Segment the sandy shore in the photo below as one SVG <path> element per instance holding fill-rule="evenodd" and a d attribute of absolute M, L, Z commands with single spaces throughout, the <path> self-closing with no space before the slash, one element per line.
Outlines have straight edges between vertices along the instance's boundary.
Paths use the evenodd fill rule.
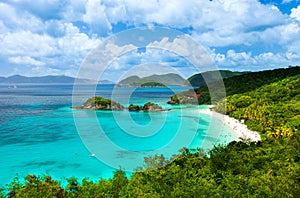
<path fill-rule="evenodd" d="M 249 130 L 246 125 L 235 119 L 228 116 L 229 115 L 224 115 L 222 114 L 209 109 L 204 109 L 202 110 L 196 110 L 200 113 L 210 115 L 222 121 L 223 121 L 223 123 L 230 127 L 236 133 L 237 137 L 245 139 L 248 139 L 256 142 L 261 140 L 261 138 L 259 134 L 257 132 Z"/>

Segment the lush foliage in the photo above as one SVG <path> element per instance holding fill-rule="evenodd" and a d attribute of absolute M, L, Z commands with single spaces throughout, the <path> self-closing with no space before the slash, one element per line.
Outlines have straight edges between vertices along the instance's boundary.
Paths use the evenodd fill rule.
<path fill-rule="evenodd" d="M 109 99 L 98 96 L 94 96 L 96 97 L 89 98 L 85 103 L 85 104 L 89 104 L 104 105 L 108 105 L 116 103 L 116 102 Z"/>
<path fill-rule="evenodd" d="M 218 104 L 218 108 L 226 102 L 228 114 L 239 119 L 245 119 L 248 127 L 255 129 L 265 136 L 261 142 L 235 141 L 226 146 L 217 146 L 207 153 L 200 149 L 194 150 L 182 149 L 180 154 L 176 155 L 170 160 L 165 159 L 163 155 L 157 155 L 145 158 L 145 164 L 144 171 L 136 172 L 128 179 L 121 170 L 115 172 L 113 178 L 107 180 L 91 181 L 85 179 L 80 182 L 74 178 L 70 178 L 66 187 L 62 187 L 57 181 L 48 176 L 38 177 L 34 175 L 28 175 L 24 184 L 17 179 L 8 185 L 0 197 L 300 197 L 300 143 L 299 120 L 300 75 L 295 74 L 291 77 L 280 79 L 274 82 L 254 90 L 249 90 L 242 94 L 233 94 Z"/>
<path fill-rule="evenodd" d="M 249 128 L 253 130 L 260 131 L 269 137 L 279 138 L 283 136 L 293 136 L 296 131 L 300 130 L 300 74 L 295 76 L 286 78 L 280 81 L 263 86 L 253 91 L 247 92 L 243 94 L 236 94 L 228 97 L 217 105 L 216 110 L 217 110 L 222 106 L 226 104 L 226 113 L 237 119 L 244 119 Z"/>
<path fill-rule="evenodd" d="M 142 84 L 141 83 L 141 87 L 165 87 L 165 85 L 161 83 L 157 82 L 147 82 Z"/>
<path fill-rule="evenodd" d="M 218 70 L 216 71 L 210 71 L 197 74 L 194 75 L 188 78 L 184 85 L 188 85 L 197 86 L 199 87 L 204 86 L 208 83 L 214 82 L 220 79 L 221 78 L 226 79 L 224 78 L 229 78 L 235 76 L 241 75 L 249 72 L 234 72 L 227 70 Z"/>
<path fill-rule="evenodd" d="M 60 187 L 57 181 L 53 180 L 46 181 L 48 176 L 39 178 L 33 175 L 29 175 L 30 180 L 27 180 L 25 184 L 15 181 L 9 185 L 8 197 L 198 197 L 202 195 L 210 197 L 234 197 L 238 196 L 243 197 L 298 197 L 300 190 L 300 178 L 299 151 L 300 147 L 299 142 L 299 138 L 284 138 L 286 139 L 264 141 L 256 144 L 254 143 L 249 144 L 242 142 L 232 142 L 227 147 L 222 146 L 216 147 L 210 151 L 210 157 L 204 156 L 202 151 L 191 151 L 185 148 L 180 155 L 176 156 L 172 162 L 166 165 L 163 156 L 157 156 L 146 159 L 149 164 L 147 166 L 150 170 L 134 173 L 129 180 L 121 170 L 116 171 L 113 178 L 108 180 L 90 181 L 85 179 L 80 183 L 74 178 L 68 179 L 68 185 L 64 188 Z M 156 167 L 161 168 L 151 170 Z"/>
<path fill-rule="evenodd" d="M 142 106 L 131 104 L 129 105 L 128 110 L 131 111 L 139 111 L 150 112 L 163 111 L 163 108 L 157 104 L 150 102 L 145 103 L 143 106 Z"/>
<path fill-rule="evenodd" d="M 225 95 L 230 96 L 235 94 L 239 94 L 251 91 L 256 89 L 260 87 L 283 79 L 288 77 L 293 76 L 300 74 L 300 67 L 298 66 L 296 67 L 281 69 L 269 70 L 257 72 L 252 72 L 224 79 L 223 78 L 223 82 L 214 81 L 207 86 L 203 86 L 199 88 L 186 91 L 172 96 L 171 99 L 176 104 L 195 104 L 196 102 L 199 104 L 209 104 L 214 103 L 218 101 Z M 196 94 L 201 96 L 197 97 L 198 101 L 191 100 L 192 96 Z M 225 91 L 223 86 L 219 86 L 224 83 Z"/>
<path fill-rule="evenodd" d="M 137 76 L 131 76 L 122 80 L 118 83 L 118 86 L 125 85 L 131 87 L 140 87 L 142 84 L 152 82 L 160 83 L 164 85 L 183 85 L 185 81 L 180 75 L 172 73 L 168 73 L 170 74 L 154 75 L 153 75 L 141 78 Z"/>
<path fill-rule="evenodd" d="M 124 107 L 119 103 L 115 101 L 105 98 L 99 96 L 95 96 L 93 97 L 88 99 L 83 105 L 83 107 L 89 107 L 87 108 L 93 107 L 97 107 L 99 109 L 124 109 Z"/>

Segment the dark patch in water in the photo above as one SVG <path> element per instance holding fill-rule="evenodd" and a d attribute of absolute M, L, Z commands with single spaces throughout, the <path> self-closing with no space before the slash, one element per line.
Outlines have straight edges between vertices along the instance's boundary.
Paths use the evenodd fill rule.
<path fill-rule="evenodd" d="M 57 168 L 62 169 L 69 168 L 67 169 L 71 168 L 74 168 L 75 169 L 80 167 L 81 165 L 78 163 L 72 163 L 64 162 L 66 163 L 61 163 L 55 167 L 57 167 Z"/>
<path fill-rule="evenodd" d="M 21 166 L 34 167 L 38 167 L 55 165 L 57 162 L 55 161 L 48 161 L 40 162 L 33 161 L 26 163 Z"/>
<path fill-rule="evenodd" d="M 48 143 L 63 140 L 69 140 L 74 138 L 76 137 L 69 136 L 65 136 L 61 135 L 61 136 L 56 135 L 56 136 L 51 135 L 44 137 L 20 137 L 22 136 L 17 137 L 13 137 L 10 135 L 6 135 L 9 137 L 1 138 L 0 143 L 0 145 L 4 145 L 17 144 L 21 146 L 28 146 L 38 144 Z"/>

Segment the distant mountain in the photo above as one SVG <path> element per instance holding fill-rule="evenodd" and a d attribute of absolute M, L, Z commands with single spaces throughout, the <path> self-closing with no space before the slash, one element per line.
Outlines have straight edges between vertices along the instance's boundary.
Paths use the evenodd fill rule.
<path fill-rule="evenodd" d="M 204 86 L 208 83 L 214 82 L 221 79 L 219 79 L 219 74 L 221 75 L 223 79 L 229 78 L 235 76 L 241 75 L 250 72 L 235 72 L 227 70 L 217 70 L 215 71 L 209 71 L 193 75 L 194 76 L 189 77 L 185 83 L 185 85 L 200 86 Z M 207 81 L 207 82 L 204 80 L 203 75 Z"/>
<path fill-rule="evenodd" d="M 157 75 L 153 75 L 141 78 L 137 76 L 131 76 L 122 80 L 117 84 L 121 86 L 123 86 L 121 85 L 136 87 L 143 85 L 141 84 L 150 83 L 160 83 L 166 85 L 182 85 L 184 84 L 186 80 L 179 75 L 178 74 L 170 73 L 169 74 Z"/>
<path fill-rule="evenodd" d="M 138 76 L 132 76 L 128 77 L 120 81 L 118 84 L 126 85 L 130 85 L 130 84 L 138 82 L 140 79 Z"/>
<path fill-rule="evenodd" d="M 52 76 L 32 77 L 27 77 L 19 75 L 13 75 L 15 76 L 5 77 L 0 77 L 0 83 L 5 84 L 20 84 L 24 83 L 41 84 L 71 84 L 75 82 L 75 78 L 66 76 Z M 77 79 L 77 82 L 83 84 L 97 84 L 97 81 L 85 79 Z"/>
<path fill-rule="evenodd" d="M 99 84 L 116 84 L 114 82 L 107 80 L 101 80 L 100 79 Z"/>

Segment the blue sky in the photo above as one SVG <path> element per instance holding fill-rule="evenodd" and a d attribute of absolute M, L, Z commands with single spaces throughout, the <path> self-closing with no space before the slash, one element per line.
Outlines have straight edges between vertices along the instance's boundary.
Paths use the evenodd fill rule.
<path fill-rule="evenodd" d="M 214 61 L 217 68 L 244 71 L 253 71 L 283 67 L 300 64 L 300 0 L 279 0 L 275 1 L 267 0 L 203 0 L 199 1 L 189 0 L 149 0 L 145 1 L 129 0 L 39 0 L 35 1 L 29 0 L 1 0 L 0 5 L 0 76 L 6 76 L 17 74 L 29 76 L 60 75 L 76 76 L 79 68 L 87 55 L 105 39 L 119 32 L 137 27 L 165 27 L 172 28 L 187 34 L 205 48 Z M 188 68 L 189 64 L 185 62 L 183 58 L 170 53 L 139 49 L 143 51 L 132 52 L 121 57 L 111 68 L 111 73 L 129 68 L 133 65 L 147 64 L 147 60 L 152 59 L 159 60 L 160 65 L 184 66 Z M 191 75 L 194 71 L 182 71 L 184 76 Z M 113 78 L 111 75 L 106 78 Z"/>

